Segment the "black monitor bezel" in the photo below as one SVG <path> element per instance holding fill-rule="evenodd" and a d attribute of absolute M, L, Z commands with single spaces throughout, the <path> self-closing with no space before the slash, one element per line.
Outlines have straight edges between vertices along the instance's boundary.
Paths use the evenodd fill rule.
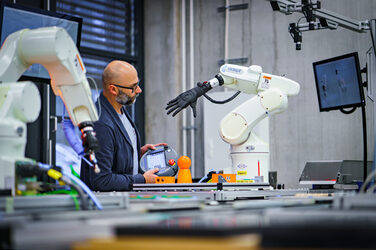
<path fill-rule="evenodd" d="M 334 110 L 338 110 L 346 108 L 354 108 L 363 106 L 365 101 L 364 99 L 364 95 L 362 85 L 362 80 L 361 76 L 359 60 L 358 54 L 357 52 L 353 52 L 347 54 L 327 59 L 319 61 L 313 63 L 313 67 L 315 80 L 316 88 L 318 99 L 320 112 L 324 112 Z M 324 108 L 322 107 L 318 80 L 317 77 L 316 66 L 323 64 L 332 62 L 347 58 L 350 58 L 353 57 L 355 61 L 357 74 L 358 83 L 360 98 L 360 102 L 351 104 L 335 106 Z"/>

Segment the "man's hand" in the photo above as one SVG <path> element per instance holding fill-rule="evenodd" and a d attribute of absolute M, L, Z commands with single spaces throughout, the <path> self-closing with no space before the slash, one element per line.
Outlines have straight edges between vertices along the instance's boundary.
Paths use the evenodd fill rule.
<path fill-rule="evenodd" d="M 141 157 L 150 149 L 153 150 L 155 150 L 157 146 L 168 146 L 168 144 L 166 143 L 160 143 L 158 144 L 147 144 L 142 147 L 141 147 L 140 151 Z"/>
<path fill-rule="evenodd" d="M 160 170 L 157 168 L 154 169 L 149 170 L 143 174 L 143 175 L 145 179 L 145 183 L 155 183 L 155 178 L 158 176 L 154 174 Z"/>

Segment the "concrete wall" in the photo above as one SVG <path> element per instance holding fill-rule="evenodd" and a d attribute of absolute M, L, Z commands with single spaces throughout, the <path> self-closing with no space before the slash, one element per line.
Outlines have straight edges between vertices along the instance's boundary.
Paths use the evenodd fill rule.
<path fill-rule="evenodd" d="M 178 83 L 181 77 L 179 71 L 181 62 L 180 47 L 180 24 L 179 1 L 145 1 L 145 83 L 144 87 L 145 103 L 145 139 L 146 143 L 152 143 L 167 142 L 174 148 L 180 152 L 181 151 L 180 138 L 180 118 L 174 118 L 165 115 L 164 109 L 168 101 L 177 94 L 181 92 Z"/>
<path fill-rule="evenodd" d="M 262 66 L 264 72 L 280 75 L 285 74 L 301 84 L 301 91 L 298 96 L 289 98 L 289 108 L 283 113 L 270 118 L 270 135 L 271 169 L 278 171 L 279 182 L 284 183 L 289 187 L 297 187 L 298 179 L 305 162 L 313 160 L 327 160 L 350 159 L 361 160 L 363 155 L 361 113 L 360 109 L 349 115 L 345 115 L 338 111 L 320 113 L 317 98 L 312 66 L 313 62 L 355 51 L 359 52 L 361 66 L 365 67 L 365 53 L 371 46 L 370 33 L 360 34 L 340 28 L 334 31 L 325 30 L 305 32 L 301 51 L 295 51 L 295 45 L 287 30 L 289 23 L 297 21 L 301 15 L 295 14 L 288 16 L 278 12 L 273 12 L 268 1 L 252 0 L 248 1 L 232 0 L 229 4 L 248 3 L 249 9 L 230 12 L 229 58 L 248 57 L 248 65 L 254 64 Z M 180 38 L 181 2 L 177 0 L 145 0 L 145 55 L 146 141 L 151 143 L 165 141 L 181 152 L 181 115 L 174 118 L 166 116 L 164 109 L 166 103 L 180 93 L 181 69 Z M 194 0 L 195 16 L 194 20 L 195 30 L 194 36 L 195 72 L 194 82 L 203 81 L 215 75 L 219 71 L 218 61 L 224 58 L 224 13 L 217 13 L 217 7 L 223 6 L 225 1 L 211 0 Z M 376 1 L 370 0 L 357 1 L 345 0 L 322 0 L 322 7 L 357 20 L 376 18 Z M 204 163 L 202 99 L 198 105 L 198 116 L 196 120 L 196 152 L 195 163 L 197 177 L 203 174 Z M 373 147 L 374 115 L 373 104 L 367 97 L 368 155 L 368 160 L 373 159 Z"/>

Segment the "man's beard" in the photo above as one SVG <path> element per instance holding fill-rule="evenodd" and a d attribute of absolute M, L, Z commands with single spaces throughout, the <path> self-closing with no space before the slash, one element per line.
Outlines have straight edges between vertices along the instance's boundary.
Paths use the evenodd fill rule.
<path fill-rule="evenodd" d="M 130 97 L 120 90 L 119 89 L 119 94 L 117 95 L 115 100 L 120 104 L 123 105 L 130 105 L 134 103 L 139 94 L 134 95 L 136 96 Z"/>

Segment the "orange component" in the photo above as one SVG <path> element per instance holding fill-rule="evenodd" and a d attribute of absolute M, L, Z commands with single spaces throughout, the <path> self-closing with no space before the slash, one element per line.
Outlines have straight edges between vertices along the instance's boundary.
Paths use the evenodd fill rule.
<path fill-rule="evenodd" d="M 175 183 L 175 177 L 159 176 L 161 177 L 156 177 L 155 182 L 156 184 L 160 184 Z"/>
<path fill-rule="evenodd" d="M 174 159 L 170 159 L 168 162 L 169 165 L 172 166 L 176 163 L 175 162 Z"/>
<path fill-rule="evenodd" d="M 181 156 L 178 160 L 178 165 L 179 169 L 177 183 L 192 183 L 192 179 L 191 172 L 189 168 L 191 164 L 191 159 L 187 156 Z"/>
<path fill-rule="evenodd" d="M 212 182 L 214 183 L 218 183 L 218 176 L 222 176 L 226 181 L 232 183 L 236 183 L 236 174 L 213 174 L 212 177 Z"/>
<path fill-rule="evenodd" d="M 191 164 L 191 159 L 187 156 L 181 156 L 178 160 L 178 165 L 180 169 L 189 169 L 189 168 Z"/>
<path fill-rule="evenodd" d="M 77 58 L 80 66 L 82 70 L 83 72 L 84 70 L 84 68 L 82 63 L 78 54 L 76 54 L 76 58 Z"/>
<path fill-rule="evenodd" d="M 263 78 L 270 80 L 273 79 L 271 77 L 267 76 L 263 76 Z"/>

